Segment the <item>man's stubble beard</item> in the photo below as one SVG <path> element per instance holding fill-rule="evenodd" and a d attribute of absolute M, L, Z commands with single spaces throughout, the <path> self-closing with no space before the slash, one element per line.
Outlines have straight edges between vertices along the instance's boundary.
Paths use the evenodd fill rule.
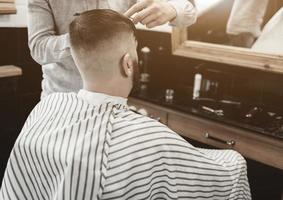
<path fill-rule="evenodd" d="M 140 72 L 139 68 L 138 61 L 136 61 L 134 62 L 133 71 L 133 86 L 131 92 L 131 93 L 135 93 L 139 91 L 140 87 Z"/>

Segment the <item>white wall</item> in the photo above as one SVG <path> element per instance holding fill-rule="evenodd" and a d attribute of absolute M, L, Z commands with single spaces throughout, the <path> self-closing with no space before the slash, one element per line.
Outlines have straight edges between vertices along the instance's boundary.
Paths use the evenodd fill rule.
<path fill-rule="evenodd" d="M 16 0 L 17 14 L 9 15 L 0 15 L 0 27 L 26 27 L 27 25 L 27 0 Z"/>

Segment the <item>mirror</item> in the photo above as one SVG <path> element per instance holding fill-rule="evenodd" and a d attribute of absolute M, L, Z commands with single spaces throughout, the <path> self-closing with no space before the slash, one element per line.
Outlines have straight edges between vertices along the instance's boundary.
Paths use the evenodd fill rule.
<path fill-rule="evenodd" d="M 174 54 L 188 57 L 247 67 L 283 73 L 283 0 L 194 0 L 196 6 L 198 10 L 198 21 L 192 26 L 188 28 L 174 28 L 172 36 L 173 52 Z"/>

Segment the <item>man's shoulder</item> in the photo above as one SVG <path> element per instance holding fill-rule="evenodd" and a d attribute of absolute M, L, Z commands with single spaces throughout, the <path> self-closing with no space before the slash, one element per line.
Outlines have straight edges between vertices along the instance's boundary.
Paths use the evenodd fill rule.
<path fill-rule="evenodd" d="M 61 92 L 57 92 L 50 94 L 47 96 L 41 99 L 42 102 L 46 101 L 55 100 L 55 99 L 58 100 L 62 100 L 67 99 L 74 100 L 78 99 L 77 97 L 77 93 L 71 92 L 67 93 Z"/>
<path fill-rule="evenodd" d="M 61 93 L 57 92 L 59 93 L 55 93 L 49 94 L 49 95 L 42 98 L 41 99 L 34 108 L 33 110 L 34 112 L 39 113 L 43 110 L 48 110 L 49 108 L 49 111 L 53 110 L 57 107 L 61 107 L 56 105 L 62 105 L 67 104 L 74 101 L 77 101 L 77 97 L 76 93 Z"/>
<path fill-rule="evenodd" d="M 138 134 L 146 132 L 154 132 L 152 133 L 158 132 L 162 133 L 166 135 L 173 135 L 179 137 L 181 137 L 164 124 L 157 120 L 141 114 L 135 111 L 129 110 L 127 111 L 119 114 L 115 120 L 114 127 L 113 131 L 122 132 L 130 132 L 133 134 Z"/>
<path fill-rule="evenodd" d="M 167 128 L 166 126 L 157 120 L 147 116 L 147 115 L 142 114 L 136 111 L 129 109 L 128 111 L 122 112 L 117 115 L 116 122 L 118 124 L 122 123 L 126 125 L 137 124 L 143 124 L 147 125 L 150 124 L 154 124 L 154 125 L 162 127 Z"/>
<path fill-rule="evenodd" d="M 46 108 L 54 110 L 60 109 L 60 107 L 66 105 L 70 105 L 74 103 L 79 101 L 79 99 L 77 96 L 77 94 L 72 92 L 68 93 L 63 93 L 57 92 L 55 93 L 49 94 L 49 95 L 41 99 L 39 103 L 38 103 L 36 107 L 41 110 L 41 109 Z"/>

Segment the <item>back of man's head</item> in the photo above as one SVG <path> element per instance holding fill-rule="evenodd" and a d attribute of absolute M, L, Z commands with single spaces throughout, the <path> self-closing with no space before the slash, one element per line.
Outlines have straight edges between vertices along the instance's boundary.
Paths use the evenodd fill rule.
<path fill-rule="evenodd" d="M 77 15 L 70 25 L 69 30 L 72 55 L 84 81 L 90 82 L 93 79 L 97 80 L 100 79 L 114 79 L 118 72 L 120 76 L 123 73 L 120 68 L 123 61 L 123 56 L 128 55 L 133 61 L 137 62 L 136 43 L 136 29 L 131 20 L 120 14 L 112 10 L 104 9 L 97 9 L 95 10 L 87 11 Z"/>

